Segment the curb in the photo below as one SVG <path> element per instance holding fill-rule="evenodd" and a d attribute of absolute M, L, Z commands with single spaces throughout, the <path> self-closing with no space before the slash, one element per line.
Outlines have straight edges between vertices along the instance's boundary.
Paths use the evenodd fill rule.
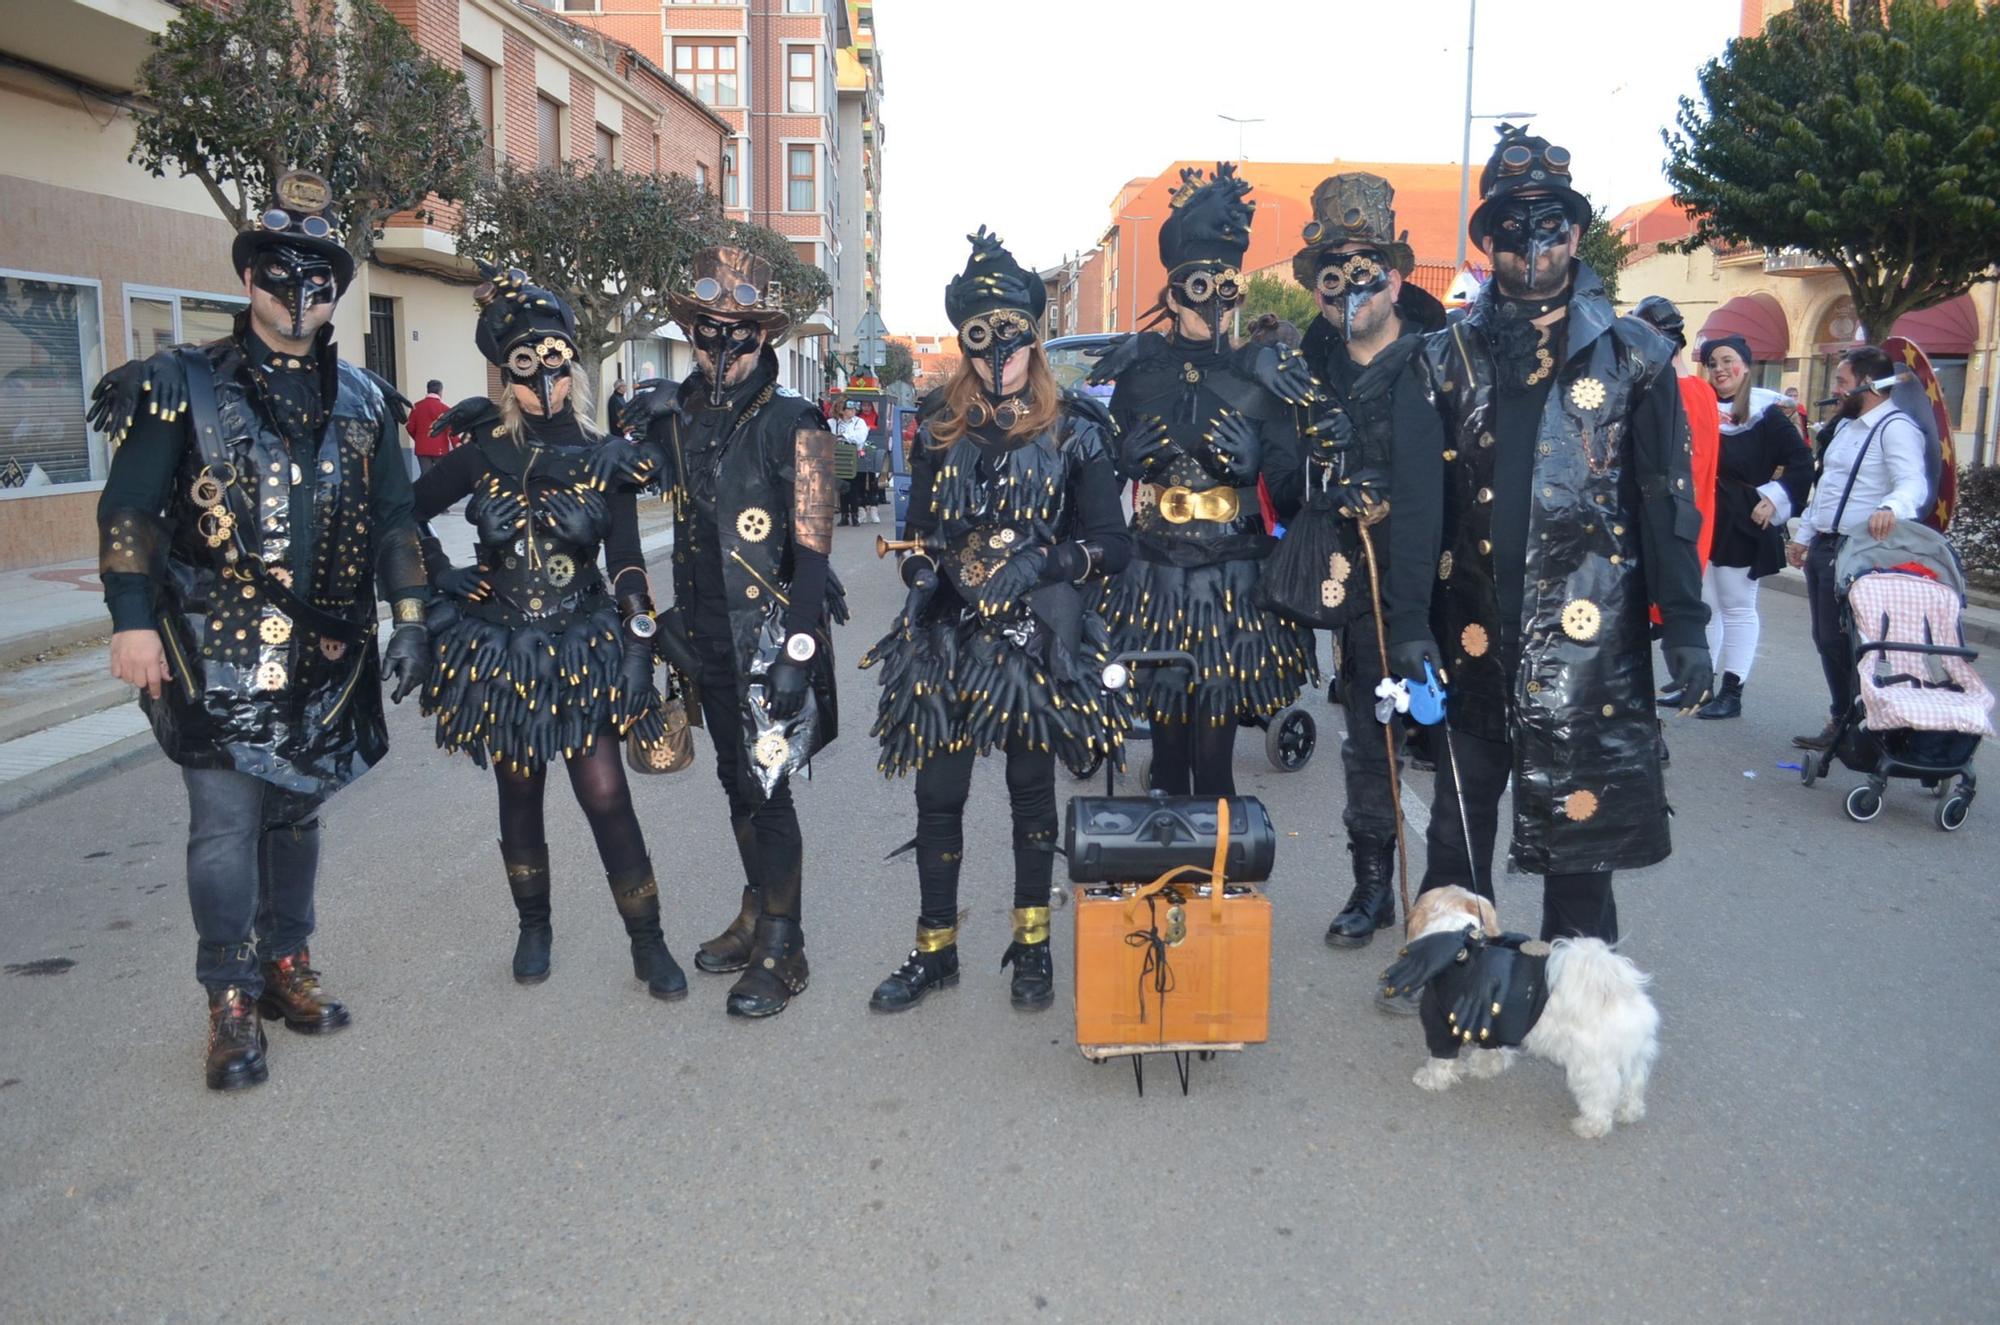
<path fill-rule="evenodd" d="M 1976 612 L 1983 615 L 1992 610 L 1969 605 L 1961 620 L 1962 633 L 1968 646 L 1979 645 L 2000 647 L 2000 623 L 1978 619 L 1972 614 Z M 1803 598 L 1807 596 L 1803 574 L 1780 572 L 1757 581 L 1794 597 Z"/>
<path fill-rule="evenodd" d="M 98 612 L 89 621 L 0 639 L 0 667 L 31 659 L 41 653 L 62 649 L 99 637 L 108 638 L 111 628 L 109 618 Z"/>
<path fill-rule="evenodd" d="M 72 688 L 65 697 L 60 697 L 51 702 L 22 706 L 14 713 L 0 712 L 0 744 L 54 726 L 110 708 L 133 698 L 134 688 L 120 681 L 107 679 Z"/>
<path fill-rule="evenodd" d="M 152 759 L 164 758 L 150 729 L 0 786 L 0 819 Z"/>

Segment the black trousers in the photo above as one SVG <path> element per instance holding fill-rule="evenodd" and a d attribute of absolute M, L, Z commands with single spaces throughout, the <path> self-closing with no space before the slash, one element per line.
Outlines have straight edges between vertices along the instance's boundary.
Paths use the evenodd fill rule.
<path fill-rule="evenodd" d="M 800 917 L 803 842 L 788 779 L 781 780 L 767 798 L 748 764 L 747 721 L 736 687 L 740 667 L 733 644 L 726 638 L 703 635 L 695 640 L 702 666 L 698 683 L 703 717 L 714 748 L 717 778 L 723 789 L 748 886 L 759 893 L 764 914 L 796 918 Z"/>
<path fill-rule="evenodd" d="M 234 769 L 182 769 L 190 810 L 187 862 L 188 896 L 197 934 L 196 977 L 212 993 L 235 985 L 254 999 L 263 991 L 260 961 L 271 961 L 303 949 L 315 929 L 314 897 L 319 854 L 319 797 L 291 792 Z"/>
<path fill-rule="evenodd" d="M 1456 757 L 1457 781 L 1453 773 L 1453 761 L 1440 749 L 1427 843 L 1427 858 L 1421 892 L 1455 884 L 1493 900 L 1492 872 L 1500 801 L 1512 774 L 1512 751 L 1509 742 L 1484 740 L 1455 730 L 1449 734 L 1450 748 Z M 1546 940 L 1561 937 L 1593 937 L 1616 943 L 1619 934 L 1611 871 L 1545 875 L 1540 937 Z M 1462 788 L 1466 818 L 1461 824 L 1457 791 Z"/>
<path fill-rule="evenodd" d="M 1395 843 L 1395 808 L 1391 794 L 1388 751 L 1383 737 L 1384 726 L 1375 720 L 1376 687 L 1385 675 L 1373 616 L 1365 616 L 1349 622 L 1337 632 L 1339 692 L 1345 716 L 1345 732 L 1340 749 L 1346 797 L 1343 819 L 1351 848 L 1380 848 Z M 1400 718 L 1388 727 L 1400 762 L 1403 745 L 1403 725 Z"/>
<path fill-rule="evenodd" d="M 838 481 L 839 499 L 839 517 L 843 522 L 851 523 L 855 521 L 859 507 L 859 494 L 861 479 L 856 477 Z"/>
<path fill-rule="evenodd" d="M 933 929 L 955 924 L 958 905 L 958 886 L 963 857 L 963 817 L 977 754 L 967 749 L 930 757 L 918 771 L 915 782 L 917 817 L 916 849 L 921 898 L 919 923 Z M 1013 821 L 1014 907 L 1048 906 L 1051 897 L 1055 838 L 1057 825 L 1053 751 L 1029 749 L 1024 743 L 1014 739 L 1005 749 L 1006 775 Z"/>
<path fill-rule="evenodd" d="M 1837 719 L 1844 716 L 1853 705 L 1855 680 L 1849 642 L 1842 629 L 1835 580 L 1835 557 L 1840 539 L 1836 534 L 1817 534 L 1808 546 L 1804 569 L 1808 593 L 1812 638 L 1819 656 L 1829 696 L 1830 714 Z"/>

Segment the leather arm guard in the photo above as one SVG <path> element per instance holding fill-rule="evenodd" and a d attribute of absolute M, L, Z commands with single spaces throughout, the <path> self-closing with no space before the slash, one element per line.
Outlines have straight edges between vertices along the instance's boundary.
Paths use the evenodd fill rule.
<path fill-rule="evenodd" d="M 837 488 L 834 473 L 834 436 L 824 429 L 801 427 L 794 433 L 794 492 L 793 531 L 796 544 L 808 550 L 830 556 L 833 529 L 838 510 Z"/>

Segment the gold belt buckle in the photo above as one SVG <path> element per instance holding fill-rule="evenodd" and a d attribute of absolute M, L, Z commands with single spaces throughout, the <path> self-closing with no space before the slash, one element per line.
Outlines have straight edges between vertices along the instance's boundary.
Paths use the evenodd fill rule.
<path fill-rule="evenodd" d="M 1235 519 L 1240 509 L 1238 494 L 1235 489 L 1226 487 L 1196 491 L 1183 486 L 1173 486 L 1160 491 L 1158 505 L 1163 519 L 1176 524 L 1184 524 L 1195 520 L 1212 521 L 1229 521 Z"/>

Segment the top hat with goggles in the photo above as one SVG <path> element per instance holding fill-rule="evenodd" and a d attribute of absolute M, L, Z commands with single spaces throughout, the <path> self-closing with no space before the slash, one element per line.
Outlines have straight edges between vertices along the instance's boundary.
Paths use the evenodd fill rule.
<path fill-rule="evenodd" d="M 309 172 L 291 171 L 277 181 L 274 201 L 258 216 L 250 228 L 238 232 L 232 243 L 232 269 L 250 273 L 253 284 L 276 297 L 292 313 L 292 335 L 302 335 L 305 308 L 335 301 L 349 285 L 355 272 L 354 258 L 341 243 L 338 217 L 331 209 L 331 189 L 326 180 Z"/>
<path fill-rule="evenodd" d="M 553 292 L 529 284 L 526 273 L 517 268 L 501 269 L 480 259 L 476 264 L 484 280 L 473 292 L 480 309 L 475 330 L 475 344 L 483 356 L 501 369 L 508 383 L 530 387 L 540 396 L 545 413 L 551 412 L 554 383 L 567 375 L 577 356 L 575 315 L 567 303 Z"/>
<path fill-rule="evenodd" d="M 1585 226 L 1591 219 L 1590 201 L 1572 187 L 1570 152 L 1520 127 L 1503 123 L 1498 126 L 1499 140 L 1480 177 L 1481 203 L 1468 220 L 1468 235 L 1478 246 L 1487 247 L 1500 210 L 1511 201 L 1528 196 L 1543 197 L 1559 202 L 1570 225 Z"/>
<path fill-rule="evenodd" d="M 1365 244 L 1377 249 L 1388 261 L 1389 266 L 1407 279 L 1414 269 L 1414 257 L 1405 232 L 1398 235 L 1393 205 L 1394 187 L 1382 176 L 1354 171 L 1323 179 L 1312 195 L 1313 217 L 1302 230 L 1304 245 L 1293 257 L 1293 274 L 1301 286 L 1311 289 L 1333 251 L 1348 245 Z"/>
<path fill-rule="evenodd" d="M 967 356 L 986 359 L 991 367 L 989 394 L 998 394 L 1006 361 L 1019 349 L 1036 342 L 1047 303 L 1047 289 L 1037 272 L 1022 267 L 1004 246 L 1001 238 L 982 225 L 976 234 L 967 236 L 973 250 L 963 272 L 948 282 L 945 292 L 945 312 L 957 331 L 961 348 Z"/>
<path fill-rule="evenodd" d="M 736 246 L 723 246 L 700 251 L 692 263 L 692 278 L 687 288 L 667 295 L 668 310 L 682 327 L 690 327 L 700 318 L 747 321 L 764 329 L 769 344 L 780 343 L 792 319 L 781 308 L 781 288 L 772 281 L 770 264 L 765 258 Z"/>

